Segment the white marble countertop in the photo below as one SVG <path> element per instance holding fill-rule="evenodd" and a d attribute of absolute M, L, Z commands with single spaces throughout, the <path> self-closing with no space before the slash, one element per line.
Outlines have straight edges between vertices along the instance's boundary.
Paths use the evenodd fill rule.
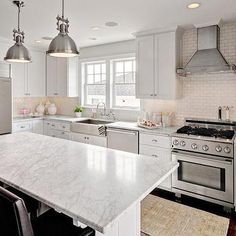
<path fill-rule="evenodd" d="M 175 163 L 161 163 L 159 160 L 152 157 L 143 156 L 75 142 L 53 138 L 41 135 L 29 133 L 18 133 L 14 134 L 0 136 L 0 181 L 4 182 L 32 196 L 48 205 L 89 226 L 102 233 L 130 206 L 134 203 L 141 200 L 156 187 L 179 166 Z"/>
<path fill-rule="evenodd" d="M 152 130 L 139 127 L 138 128 L 137 122 L 113 122 L 115 123 L 108 124 L 105 126 L 112 128 L 116 128 L 132 130 L 137 130 L 143 133 L 156 134 L 166 135 L 170 135 L 175 132 L 179 127 L 174 126 L 172 127 L 160 127 Z"/>
<path fill-rule="evenodd" d="M 47 116 L 33 117 L 15 117 L 13 118 L 13 122 L 15 122 L 30 121 L 38 119 L 51 120 L 59 121 L 70 122 L 74 122 L 80 120 L 86 119 L 85 117 L 83 118 L 79 118 L 71 116 L 57 115 L 45 115 Z"/>

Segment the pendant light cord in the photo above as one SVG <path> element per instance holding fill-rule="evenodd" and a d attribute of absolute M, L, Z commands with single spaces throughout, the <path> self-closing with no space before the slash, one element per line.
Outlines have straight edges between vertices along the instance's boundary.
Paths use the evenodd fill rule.
<path fill-rule="evenodd" d="M 62 19 L 64 19 L 64 0 L 62 0 Z"/>
<path fill-rule="evenodd" d="M 20 10 L 21 4 L 19 2 L 18 9 L 18 30 L 20 33 Z"/>

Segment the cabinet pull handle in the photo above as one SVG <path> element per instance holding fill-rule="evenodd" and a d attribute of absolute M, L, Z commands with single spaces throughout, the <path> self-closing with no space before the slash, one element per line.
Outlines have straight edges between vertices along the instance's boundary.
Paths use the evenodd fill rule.
<path fill-rule="evenodd" d="M 25 128 L 25 126 L 21 126 L 20 128 Z"/>
<path fill-rule="evenodd" d="M 154 154 L 153 153 L 152 157 L 158 158 L 158 155 Z"/>
<path fill-rule="evenodd" d="M 65 132 L 62 132 L 62 134 L 65 134 Z"/>
<path fill-rule="evenodd" d="M 150 94 L 150 96 L 154 96 L 154 94 Z"/>
<path fill-rule="evenodd" d="M 154 139 L 153 138 L 152 142 L 158 142 L 158 140 Z"/>
<path fill-rule="evenodd" d="M 67 127 L 63 126 L 61 127 L 65 129 Z"/>

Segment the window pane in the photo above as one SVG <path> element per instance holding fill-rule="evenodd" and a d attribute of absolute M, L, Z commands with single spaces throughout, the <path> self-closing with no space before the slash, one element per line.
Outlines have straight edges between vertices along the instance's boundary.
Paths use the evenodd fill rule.
<path fill-rule="evenodd" d="M 123 67 L 123 62 L 117 62 L 115 63 L 116 67 L 115 66 L 116 73 L 122 73 L 124 68 Z"/>
<path fill-rule="evenodd" d="M 122 107 L 139 107 L 140 103 L 139 104 L 139 99 L 136 99 L 135 96 L 135 84 L 127 85 L 128 84 L 124 84 L 122 85 L 115 85 L 115 106 Z"/>
<path fill-rule="evenodd" d="M 95 74 L 100 74 L 101 72 L 101 64 L 96 64 L 95 67 Z"/>
<path fill-rule="evenodd" d="M 135 83 L 134 77 L 134 73 L 130 72 L 131 73 L 126 73 L 125 76 L 125 83 Z"/>
<path fill-rule="evenodd" d="M 89 84 L 93 84 L 94 82 L 94 76 L 92 75 L 88 75 L 87 78 L 87 83 Z"/>
<path fill-rule="evenodd" d="M 132 63 L 133 65 L 132 61 L 126 61 L 125 64 L 125 72 L 132 72 L 133 68 L 132 67 Z"/>
<path fill-rule="evenodd" d="M 100 102 L 106 102 L 106 85 L 87 85 L 86 92 L 87 101 L 87 105 L 96 105 Z"/>
<path fill-rule="evenodd" d="M 102 84 L 106 83 L 106 74 L 102 74 L 102 79 L 101 83 L 104 83 Z"/>
<path fill-rule="evenodd" d="M 117 73 L 115 76 L 115 83 L 124 83 L 124 74 L 122 73 Z"/>
<path fill-rule="evenodd" d="M 87 74 L 94 74 L 94 66 L 92 65 L 87 65 Z"/>
<path fill-rule="evenodd" d="M 101 75 L 100 74 L 96 74 L 94 78 L 95 78 L 95 82 L 94 83 L 96 84 L 101 83 Z"/>
<path fill-rule="evenodd" d="M 106 64 L 102 64 L 102 73 L 105 74 L 106 72 Z"/>

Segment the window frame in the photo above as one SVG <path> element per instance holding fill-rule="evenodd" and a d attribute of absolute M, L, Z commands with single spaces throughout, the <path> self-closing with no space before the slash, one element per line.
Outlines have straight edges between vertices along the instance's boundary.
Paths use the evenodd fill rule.
<path fill-rule="evenodd" d="M 85 86 L 85 75 L 86 77 L 85 70 L 85 64 L 103 62 L 105 62 L 106 66 L 106 107 L 107 109 L 118 110 L 125 110 L 140 111 L 141 107 L 140 101 L 138 107 L 119 106 L 115 106 L 113 105 L 114 97 L 114 87 L 113 89 L 114 83 L 113 84 L 114 80 L 112 73 L 114 74 L 113 71 L 112 61 L 120 60 L 130 58 L 134 58 L 136 61 L 136 57 L 135 53 L 128 53 L 126 54 L 119 54 L 111 56 L 86 58 L 84 59 L 80 59 L 81 73 L 81 89 L 80 87 L 81 93 L 81 103 L 83 107 L 88 108 L 96 108 L 96 106 L 94 105 L 87 104 L 87 98 L 85 98 L 85 91 L 86 93 Z M 135 74 L 135 78 L 137 78 L 136 75 L 136 71 Z M 135 79 L 135 86 L 137 81 Z"/>
<path fill-rule="evenodd" d="M 139 102 L 139 106 L 136 107 L 132 106 L 118 106 L 115 104 L 116 98 L 115 89 L 116 85 L 120 84 L 121 85 L 135 85 L 136 87 L 136 71 L 131 70 L 134 75 L 133 75 L 135 78 L 135 82 L 133 83 L 125 83 L 125 80 L 124 83 L 116 83 L 116 75 L 115 70 L 116 72 L 115 65 L 116 67 L 116 62 L 123 62 L 123 63 L 127 61 L 131 61 L 131 59 L 135 61 L 136 64 L 136 57 L 134 56 L 130 56 L 132 57 L 115 58 L 117 59 L 110 60 L 111 68 L 112 68 L 110 72 L 111 76 L 110 74 L 111 79 L 112 77 L 111 88 L 112 86 L 111 91 L 112 91 L 111 96 L 112 94 L 111 103 L 111 109 L 115 109 L 130 110 L 139 110 L 140 108 L 140 100 Z M 125 74 L 125 70 L 124 69 L 123 74 Z"/>

